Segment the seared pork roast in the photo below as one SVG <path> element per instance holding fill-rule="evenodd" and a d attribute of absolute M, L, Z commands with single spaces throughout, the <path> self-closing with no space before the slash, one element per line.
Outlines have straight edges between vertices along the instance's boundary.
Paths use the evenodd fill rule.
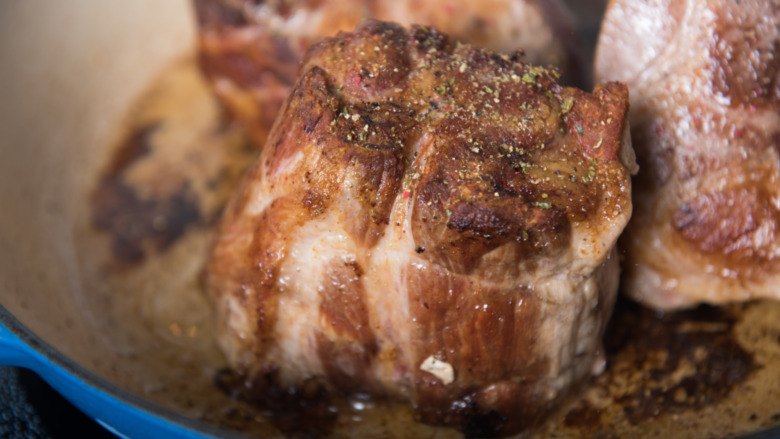
<path fill-rule="evenodd" d="M 209 259 L 205 279 L 219 317 L 218 339 L 232 367 L 246 378 L 243 387 L 259 392 L 298 388 L 315 381 L 336 394 L 358 393 L 411 402 L 425 422 L 467 428 L 475 419 L 488 420 L 502 435 L 535 426 L 578 383 L 604 369 L 601 336 L 614 304 L 619 268 L 614 244 L 631 215 L 630 174 L 634 166 L 626 119 L 628 95 L 623 83 L 597 85 L 593 94 L 557 85 L 558 72 L 520 62 L 520 54 L 506 55 L 458 43 L 431 28 L 367 21 L 351 33 L 341 33 L 312 46 L 304 61 L 300 76 L 272 130 L 267 144 L 228 206 Z"/>
<path fill-rule="evenodd" d="M 408 25 L 416 24 L 433 26 L 458 40 L 509 53 L 523 47 L 530 62 L 561 67 L 573 79 L 586 78 L 586 57 L 577 40 L 567 9 L 559 0 L 244 0 L 194 0 L 200 26 L 199 43 L 201 64 L 217 95 L 234 116 L 249 131 L 258 147 L 263 147 L 277 113 L 297 78 L 299 64 L 306 49 L 319 39 L 354 29 L 363 19 L 373 18 Z"/>
<path fill-rule="evenodd" d="M 635 185 L 636 212 L 626 232 L 627 259 L 624 290 L 643 303 L 662 309 L 692 306 L 704 301 L 715 304 L 761 297 L 780 298 L 780 51 L 780 3 L 776 0 L 649 1 L 615 0 L 609 5 L 597 50 L 596 76 L 602 80 L 626 80 L 631 91 L 631 127 L 641 171 Z"/>

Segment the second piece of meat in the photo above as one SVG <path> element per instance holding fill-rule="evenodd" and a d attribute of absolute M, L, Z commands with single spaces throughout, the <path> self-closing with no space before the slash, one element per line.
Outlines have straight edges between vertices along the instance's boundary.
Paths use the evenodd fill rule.
<path fill-rule="evenodd" d="M 596 76 L 603 80 L 626 80 L 631 91 L 631 128 L 640 167 L 634 195 L 636 210 L 625 236 L 626 260 L 625 291 L 637 300 L 660 309 L 687 307 L 703 302 L 716 304 L 762 297 L 780 298 L 780 51 L 780 3 L 776 0 L 649 1 L 615 0 L 609 5 L 597 50 Z"/>

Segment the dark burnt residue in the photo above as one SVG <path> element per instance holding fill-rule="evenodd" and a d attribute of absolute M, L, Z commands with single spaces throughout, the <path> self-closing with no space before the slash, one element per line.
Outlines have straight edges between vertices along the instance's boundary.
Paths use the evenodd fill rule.
<path fill-rule="evenodd" d="M 506 416 L 494 410 L 482 411 L 475 405 L 469 405 L 468 408 L 473 411 L 462 414 L 464 420 L 459 427 L 466 438 L 494 438 L 501 437 L 504 432 L 504 427 L 508 420 Z"/>
<path fill-rule="evenodd" d="M 597 427 L 601 424 L 601 411 L 584 401 L 577 406 L 569 411 L 565 416 L 564 421 L 565 425 L 570 427 L 587 428 L 591 429 Z"/>
<path fill-rule="evenodd" d="M 149 157 L 151 137 L 160 125 L 156 123 L 140 127 L 130 134 L 117 150 L 106 172 L 101 177 L 91 199 L 92 205 L 91 221 L 93 226 L 109 235 L 111 242 L 111 252 L 116 269 L 140 263 L 150 251 L 161 251 L 166 249 L 178 239 L 190 225 L 200 223 L 202 220 L 195 195 L 191 193 L 187 185 L 168 197 L 153 198 L 142 198 L 134 187 L 126 182 L 125 175 L 134 164 Z"/>
<path fill-rule="evenodd" d="M 160 123 L 153 123 L 141 127 L 132 132 L 117 150 L 112 158 L 108 173 L 111 174 L 118 174 L 135 162 L 141 159 L 149 154 L 151 150 L 150 145 L 151 137 L 160 127 Z"/>
<path fill-rule="evenodd" d="M 719 308 L 704 306 L 691 310 L 664 314 L 653 311 L 622 298 L 617 304 L 614 317 L 606 333 L 605 345 L 609 363 L 620 366 L 610 368 L 599 381 L 609 389 L 615 401 L 622 405 L 627 419 L 634 425 L 661 414 L 697 410 L 721 402 L 758 367 L 751 353 L 747 352 L 736 340 L 732 330 L 738 321 L 739 307 L 748 305 L 735 305 Z M 628 386 L 611 385 L 630 376 Z"/>
<path fill-rule="evenodd" d="M 229 369 L 223 369 L 215 374 L 215 383 L 217 387 L 230 396 L 260 408 L 274 426 L 289 438 L 313 438 L 326 437 L 333 431 L 334 425 L 339 415 L 339 408 L 334 404 L 335 398 L 331 395 L 323 384 L 314 379 L 307 381 L 296 387 L 282 387 L 278 385 L 278 370 L 270 369 L 256 375 L 253 380 L 249 380 L 246 375 Z"/>

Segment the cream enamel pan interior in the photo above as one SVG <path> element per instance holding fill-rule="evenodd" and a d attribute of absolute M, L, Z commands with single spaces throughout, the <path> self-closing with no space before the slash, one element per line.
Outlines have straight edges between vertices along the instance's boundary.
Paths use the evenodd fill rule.
<path fill-rule="evenodd" d="M 116 142 L 117 130 L 133 102 L 155 76 L 174 58 L 191 51 L 194 43 L 193 20 L 187 0 L 111 2 L 82 0 L 55 2 L 41 0 L 3 2 L 0 9 L 0 212 L 0 302 L 20 323 L 73 364 L 134 395 L 146 395 L 145 377 L 133 376 L 122 365 L 125 361 L 101 334 L 95 322 L 101 318 L 88 301 L 77 255 L 76 221 L 83 217 L 89 193 L 95 182 L 95 171 L 107 160 L 108 147 Z M 160 404 L 164 407 L 176 409 L 175 404 Z"/>
<path fill-rule="evenodd" d="M 62 353 L 102 377 L 115 380 L 115 356 L 98 340 L 89 320 L 82 317 L 84 295 L 74 245 L 74 222 L 85 205 L 90 185 L 94 185 L 94 169 L 106 160 L 107 149 L 132 101 L 172 58 L 192 49 L 193 41 L 192 17 L 186 0 L 112 2 L 81 0 L 62 2 L 34 0 L 4 2 L 0 8 L 0 148 L 0 205 L 3 211 L 0 224 L 0 302 L 23 324 Z"/>

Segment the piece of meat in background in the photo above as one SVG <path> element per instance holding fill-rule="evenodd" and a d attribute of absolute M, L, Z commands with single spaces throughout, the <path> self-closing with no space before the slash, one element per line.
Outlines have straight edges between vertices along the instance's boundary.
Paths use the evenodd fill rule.
<path fill-rule="evenodd" d="M 525 61 L 544 66 L 553 65 L 562 69 L 564 82 L 586 88 L 590 86 L 590 56 L 579 41 L 570 12 L 559 0 L 299 0 L 293 1 L 268 0 L 194 0 L 199 24 L 199 48 L 202 68 L 220 100 L 249 132 L 258 148 L 262 148 L 278 111 L 296 79 L 302 55 L 309 46 L 323 37 L 332 36 L 341 31 L 352 31 L 362 20 L 373 18 L 408 25 L 417 24 L 433 26 L 461 41 L 508 53 L 521 49 L 526 53 Z"/>
<path fill-rule="evenodd" d="M 368 21 L 353 32 L 326 39 L 309 50 L 300 77 L 263 150 L 226 211 L 207 267 L 206 282 L 217 309 L 220 344 L 232 366 L 246 379 L 239 385 L 256 393 L 258 399 L 315 382 L 333 394 L 368 394 L 411 402 L 424 422 L 454 426 L 476 436 L 507 434 L 539 425 L 575 386 L 605 367 L 601 339 L 615 299 L 619 270 L 615 244 L 631 214 L 630 175 L 634 165 L 626 121 L 628 93 L 623 83 L 597 85 L 593 94 L 558 85 L 555 71 L 518 62 L 518 58 L 456 43 L 434 29 Z"/>
<path fill-rule="evenodd" d="M 760 297 L 780 298 L 780 51 L 780 2 L 774 0 L 649 1 L 615 0 L 607 10 L 597 50 L 595 75 L 598 80 L 623 80 L 630 88 L 632 137 L 641 169 L 634 187 L 635 212 L 623 242 L 627 253 L 624 291 L 641 302 L 662 309 L 692 306 L 701 302 L 717 304 Z"/>

